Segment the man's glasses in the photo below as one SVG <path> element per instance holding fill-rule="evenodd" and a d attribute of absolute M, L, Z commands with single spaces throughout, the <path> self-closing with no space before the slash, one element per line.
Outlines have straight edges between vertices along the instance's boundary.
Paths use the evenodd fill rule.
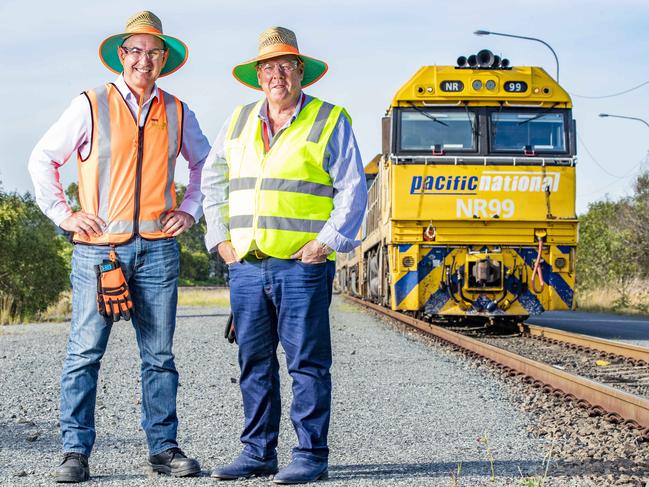
<path fill-rule="evenodd" d="M 276 62 L 271 62 L 261 63 L 257 65 L 257 69 L 262 72 L 266 75 L 272 75 L 275 71 L 276 67 L 280 72 L 285 74 L 296 70 L 300 64 L 296 59 L 291 61 L 285 61 L 280 63 Z"/>
<path fill-rule="evenodd" d="M 140 59 L 145 55 L 153 61 L 160 59 L 164 54 L 166 50 L 164 49 L 156 48 L 148 50 L 144 50 L 136 47 L 131 48 L 123 46 L 120 47 L 129 55 L 136 59 Z"/>

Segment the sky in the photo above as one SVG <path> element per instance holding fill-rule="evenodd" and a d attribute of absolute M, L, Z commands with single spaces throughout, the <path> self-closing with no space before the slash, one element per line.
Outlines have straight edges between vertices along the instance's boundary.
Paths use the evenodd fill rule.
<path fill-rule="evenodd" d="M 259 99 L 259 94 L 237 82 L 230 74 L 233 66 L 256 55 L 258 34 L 269 26 L 280 25 L 295 30 L 302 53 L 327 61 L 330 69 L 323 79 L 304 91 L 348 109 L 364 161 L 369 162 L 381 149 L 381 120 L 395 92 L 423 65 L 454 65 L 458 56 L 473 54 L 484 48 L 509 59 L 514 66 L 542 66 L 553 76 L 557 69 L 551 52 L 540 43 L 494 36 L 480 37 L 471 34 L 478 29 L 542 38 L 554 48 L 560 61 L 560 84 L 572 95 L 579 139 L 577 174 L 577 213 L 586 211 L 589 203 L 606 197 L 614 199 L 631 194 L 634 177 L 643 169 L 648 169 L 649 127 L 635 121 L 597 117 L 602 112 L 649 119 L 649 84 L 624 95 L 598 99 L 586 98 L 618 93 L 649 80 L 649 2 L 642 0 L 596 0 L 492 1 L 456 0 L 449 2 L 427 0 L 293 1 L 166 1 L 114 0 L 107 2 L 68 0 L 61 2 L 3 0 L 0 7 L 0 47 L 3 63 L 0 80 L 4 108 L 0 113 L 0 183 L 4 191 L 33 192 L 26 165 L 32 148 L 78 93 L 116 78 L 98 59 L 98 46 L 104 38 L 123 31 L 127 17 L 140 10 L 151 10 L 162 19 L 164 32 L 183 40 L 189 47 L 189 61 L 179 72 L 158 81 L 160 86 L 184 100 L 195 113 L 205 135 L 211 142 L 234 106 Z M 64 186 L 76 180 L 76 162 L 73 157 L 60 171 Z M 185 162 L 179 160 L 176 181 L 186 182 L 188 174 Z"/>

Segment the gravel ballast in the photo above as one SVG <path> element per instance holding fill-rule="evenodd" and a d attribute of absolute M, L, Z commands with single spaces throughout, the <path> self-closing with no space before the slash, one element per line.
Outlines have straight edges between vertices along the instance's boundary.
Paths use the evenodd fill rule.
<path fill-rule="evenodd" d="M 528 430 L 534 437 L 546 439 L 544 446 L 546 473 L 539 478 L 544 486 L 558 486 L 573 485 L 582 487 L 624 486 L 649 487 L 649 441 L 642 437 L 640 431 L 629 425 L 612 423 L 603 416 L 591 414 L 590 410 L 579 407 L 576 401 L 568 401 L 524 382 L 520 378 L 498 368 L 490 361 L 476 355 L 466 355 L 452 344 L 441 345 L 440 354 L 445 352 L 465 356 L 467 362 L 504 382 L 509 388 L 511 401 L 529 416 Z M 389 325 L 436 348 L 440 346 L 436 339 L 391 320 L 385 320 Z M 499 338 L 499 346 L 504 347 L 508 338 Z M 541 484 L 523 484 L 537 486 Z"/>
<path fill-rule="evenodd" d="M 332 333 L 334 344 L 334 389 L 330 442 L 330 479 L 322 485 L 426 485 L 437 486 L 522 485 L 522 480 L 543 476 L 546 440 L 530 431 L 532 416 L 517 405 L 510 388 L 491 371 L 446 348 L 428 342 L 412 334 L 406 334 L 336 296 L 332 308 Z M 100 374 L 97 405 L 97 441 L 90 461 L 92 482 L 104 485 L 204 485 L 216 482 L 206 476 L 210 468 L 231 461 L 241 449 L 238 438 L 242 424 L 242 408 L 238 385 L 237 348 L 221 338 L 228 310 L 209 308 L 180 308 L 175 343 L 176 362 L 180 375 L 178 402 L 180 447 L 203 464 L 203 477 L 188 479 L 172 479 L 151 474 L 145 469 L 146 445 L 140 426 L 139 360 L 131 323 L 115 323 Z M 51 473 L 60 460 L 58 421 L 59 379 L 67 337 L 67 323 L 0 327 L 0 485 L 53 485 Z M 280 466 L 288 462 L 295 437 L 288 415 L 290 400 L 290 384 L 282 358 L 283 414 L 279 451 Z M 268 477 L 237 482 L 249 485 L 269 485 Z M 552 482 L 543 485 L 582 485 L 564 477 L 559 484 Z"/>

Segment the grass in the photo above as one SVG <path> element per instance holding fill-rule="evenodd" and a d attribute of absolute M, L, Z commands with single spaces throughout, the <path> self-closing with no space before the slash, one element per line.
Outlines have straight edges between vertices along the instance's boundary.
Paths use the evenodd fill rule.
<path fill-rule="evenodd" d="M 34 314 L 26 315 L 16 315 L 12 314 L 12 305 L 14 301 L 11 296 L 4 295 L 0 295 L 0 325 L 5 325 L 26 323 L 33 322 L 57 322 L 68 321 L 71 316 L 71 292 L 67 291 L 62 293 L 58 301 L 48 307 L 45 311 Z"/>
<path fill-rule="evenodd" d="M 496 481 L 495 464 L 495 459 L 489 442 L 489 438 L 486 432 L 485 432 L 482 437 L 477 438 L 477 442 L 483 446 L 485 454 L 490 466 L 491 476 L 491 484 L 497 485 Z"/>
<path fill-rule="evenodd" d="M 62 293 L 58 301 L 50 306 L 45 311 L 41 312 L 34 316 L 26 317 L 15 316 L 11 314 L 11 309 L 13 301 L 12 296 L 0 295 L 0 325 L 18 324 L 28 322 L 64 322 L 70 320 L 72 308 L 71 301 L 71 291 L 67 291 Z M 178 306 L 192 306 L 229 307 L 229 289 L 222 287 L 179 287 Z"/>
<path fill-rule="evenodd" d="M 35 318 L 36 321 L 41 322 L 58 322 L 69 321 L 71 318 L 72 307 L 71 298 L 71 291 L 65 291 L 60 297 L 58 302 L 49 306 L 46 311 L 39 313 Z"/>
<path fill-rule="evenodd" d="M 203 288 L 181 287 L 180 286 L 179 291 L 178 306 L 206 306 L 229 307 L 230 303 L 229 296 L 229 288 Z"/>
<path fill-rule="evenodd" d="M 8 295 L 0 294 L 0 324 L 13 324 L 17 322 L 15 317 L 12 315 L 11 310 L 14 301 L 13 297 Z"/>
<path fill-rule="evenodd" d="M 577 305 L 579 311 L 609 312 L 622 314 L 639 315 L 649 315 L 649 282 L 644 280 L 634 279 L 628 287 L 628 291 L 624 297 L 619 290 L 611 286 L 604 286 L 590 290 L 578 290 L 577 295 Z"/>
<path fill-rule="evenodd" d="M 519 467 L 519 472 L 521 476 L 517 483 L 523 487 L 542 487 L 545 483 L 548 477 L 548 472 L 552 455 L 552 450 L 549 451 L 544 458 L 542 463 L 543 471 L 541 475 L 529 477 L 524 476 Z M 485 457 L 490 466 L 490 471 L 491 475 L 490 480 L 491 484 L 496 487 L 500 486 L 496 478 L 496 470 L 495 468 L 496 460 L 486 431 L 482 436 L 477 438 L 478 444 L 483 448 Z M 461 464 L 458 464 L 457 474 L 451 473 L 451 483 L 452 487 L 458 486 L 458 483 L 461 471 Z"/>

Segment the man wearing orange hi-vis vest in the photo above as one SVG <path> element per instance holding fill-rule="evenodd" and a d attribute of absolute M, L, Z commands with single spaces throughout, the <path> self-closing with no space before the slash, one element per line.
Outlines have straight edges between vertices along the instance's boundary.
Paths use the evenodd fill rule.
<path fill-rule="evenodd" d="M 179 250 L 175 237 L 190 228 L 202 214 L 201 171 L 210 147 L 192 111 L 177 98 L 156 85 L 157 79 L 175 72 L 187 61 L 188 50 L 184 42 L 163 33 L 161 20 L 149 11 L 142 11 L 128 19 L 125 32 L 106 38 L 99 47 L 100 58 L 108 69 L 119 74 L 116 81 L 82 92 L 34 147 L 29 163 L 37 201 L 44 213 L 64 230 L 73 233 L 74 247 L 72 262 L 72 322 L 61 380 L 60 422 L 64 456 L 55 473 L 56 482 L 80 482 L 90 479 L 88 460 L 95 441 L 95 404 L 99 369 L 113 323 L 121 319 L 132 320 L 141 357 L 142 425 L 147 437 L 150 467 L 155 471 L 176 476 L 190 476 L 200 473 L 199 462 L 186 456 L 178 446 L 176 404 L 178 378 L 172 349 L 176 315 Z M 66 202 L 59 178 L 59 167 L 77 153 L 80 211 L 74 213 Z M 189 162 L 190 177 L 184 200 L 177 206 L 174 182 L 176 159 L 181 154 Z"/>
<path fill-rule="evenodd" d="M 234 77 L 248 87 L 263 91 L 264 99 L 236 108 L 218 136 L 204 168 L 202 188 L 205 195 L 204 208 L 208 230 L 205 243 L 210 251 L 219 253 L 229 267 L 231 303 L 235 333 L 239 348 L 240 382 L 245 420 L 241 440 L 244 449 L 232 463 L 213 470 L 211 476 L 223 480 L 274 474 L 273 482 L 283 484 L 303 483 L 327 478 L 329 449 L 327 441 L 331 404 L 331 344 L 328 309 L 331 301 L 335 264 L 334 251 L 348 252 L 360 243 L 355 239 L 365 213 L 367 195 L 362 163 L 348 114 L 344 109 L 303 93 L 302 88 L 317 82 L 327 71 L 326 63 L 299 53 L 295 34 L 287 28 L 273 27 L 260 34 L 258 57 L 234 67 Z M 293 385 L 292 420 L 298 439 L 291 462 L 278 473 L 277 448 L 281 411 L 277 346 L 282 343 Z"/>

